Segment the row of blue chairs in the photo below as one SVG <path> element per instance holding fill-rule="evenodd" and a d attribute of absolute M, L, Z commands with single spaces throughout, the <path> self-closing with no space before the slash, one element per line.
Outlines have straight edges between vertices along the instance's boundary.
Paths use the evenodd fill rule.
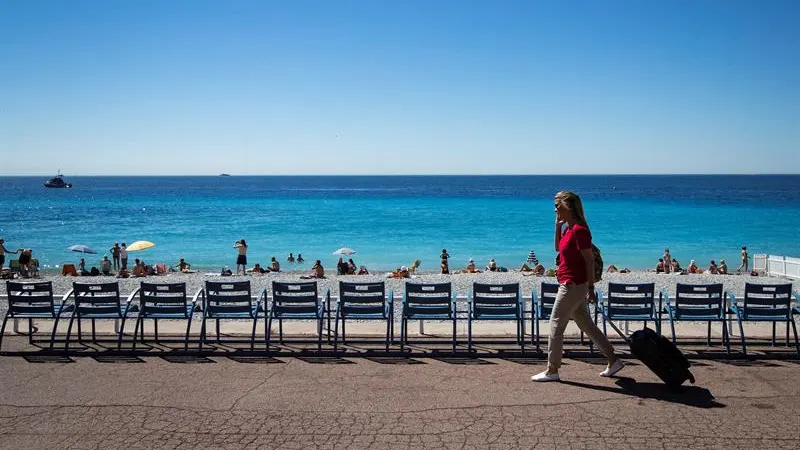
<path fill-rule="evenodd" d="M 65 313 L 70 313 L 65 349 L 69 348 L 73 323 L 77 323 L 79 342 L 82 338 L 81 320 L 92 320 L 92 339 L 96 340 L 94 321 L 100 319 L 122 320 L 118 334 L 118 347 L 121 348 L 125 321 L 135 312 L 134 349 L 138 339 L 144 340 L 144 320 L 152 318 L 158 342 L 158 319 L 186 319 L 187 325 L 184 341 L 187 351 L 192 318 L 196 311 L 203 313 L 199 343 L 201 350 L 207 339 L 206 326 L 208 318 L 216 322 L 216 340 L 220 340 L 220 319 L 249 319 L 253 321 L 250 343 L 254 350 L 258 318 L 265 318 L 265 347 L 270 349 L 273 321 L 277 320 L 279 340 L 283 343 L 283 320 L 315 320 L 317 324 L 317 347 L 321 351 L 324 321 L 334 319 L 334 349 L 339 348 L 339 323 L 342 327 L 341 340 L 346 342 L 346 320 L 377 320 L 386 322 L 386 351 L 394 341 L 394 296 L 390 291 L 387 296 L 385 283 L 356 283 L 340 282 L 335 311 L 326 310 L 332 299 L 329 292 L 319 296 L 317 282 L 284 283 L 272 282 L 270 305 L 266 288 L 254 297 L 249 281 L 225 282 L 208 282 L 191 299 L 187 296 L 185 283 L 159 284 L 143 283 L 122 303 L 118 283 L 73 284 L 73 289 L 56 303 L 50 282 L 22 283 L 8 281 L 6 285 L 9 306 L 0 331 L 0 346 L 8 319 L 28 319 L 31 336 L 33 319 L 54 318 L 51 340 L 52 348 L 59 320 Z M 792 306 L 793 295 L 790 284 L 778 285 L 747 284 L 742 303 L 730 292 L 723 293 L 722 284 L 702 285 L 677 284 L 673 301 L 667 292 L 659 292 L 657 305 L 654 284 L 629 284 L 609 283 L 607 295 L 597 291 L 599 301 L 594 316 L 602 309 L 604 332 L 606 317 L 614 320 L 653 322 L 660 333 L 663 315 L 667 315 L 675 341 L 675 323 L 681 321 L 707 321 L 709 325 L 708 340 L 710 345 L 711 322 L 722 322 L 723 342 L 730 351 L 727 321 L 735 317 L 739 324 L 743 352 L 747 353 L 742 322 L 751 321 L 773 322 L 773 345 L 775 340 L 775 324 L 785 321 L 788 347 L 790 323 L 794 330 L 795 348 L 800 352 L 793 313 L 800 313 L 800 306 Z M 533 290 L 529 315 L 518 284 L 475 284 L 467 298 L 468 346 L 471 351 L 473 344 L 472 329 L 474 320 L 507 320 L 516 322 L 516 342 L 525 350 L 525 318 L 531 317 L 532 343 L 540 349 L 540 321 L 549 319 L 558 288 L 557 284 L 541 283 L 541 297 Z M 401 310 L 401 350 L 408 342 L 408 321 L 413 320 L 436 320 L 453 322 L 452 344 L 454 352 L 457 345 L 456 326 L 459 314 L 451 283 L 425 284 L 407 282 Z"/>

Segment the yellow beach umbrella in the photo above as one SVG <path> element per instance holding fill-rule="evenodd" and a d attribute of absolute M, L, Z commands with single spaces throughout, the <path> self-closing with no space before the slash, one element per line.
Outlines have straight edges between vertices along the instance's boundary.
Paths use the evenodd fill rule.
<path fill-rule="evenodd" d="M 156 244 L 152 242 L 148 241 L 136 241 L 126 247 L 128 251 L 138 251 L 147 249 L 155 246 Z"/>

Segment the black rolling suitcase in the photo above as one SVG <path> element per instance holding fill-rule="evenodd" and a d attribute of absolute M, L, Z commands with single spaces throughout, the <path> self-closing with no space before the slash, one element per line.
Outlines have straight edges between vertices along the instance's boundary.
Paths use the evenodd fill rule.
<path fill-rule="evenodd" d="M 617 333 L 629 344 L 631 353 L 643 363 L 671 388 L 679 388 L 687 379 L 694 385 L 695 379 L 689 370 L 690 362 L 670 340 L 651 329 L 646 327 L 633 333 L 630 338 L 626 337 L 613 322 L 606 317 L 606 320 Z"/>

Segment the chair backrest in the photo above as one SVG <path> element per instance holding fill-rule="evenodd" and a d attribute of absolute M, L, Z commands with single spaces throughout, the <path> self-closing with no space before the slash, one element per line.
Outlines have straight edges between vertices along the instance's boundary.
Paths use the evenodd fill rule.
<path fill-rule="evenodd" d="M 140 285 L 140 306 L 142 313 L 182 314 L 186 317 L 188 313 L 187 309 L 188 301 L 186 293 L 186 283 L 179 283 L 159 284 L 142 282 Z"/>
<path fill-rule="evenodd" d="M 249 280 L 245 281 L 235 281 L 227 282 L 205 281 L 205 292 L 204 309 L 207 315 L 212 316 L 216 314 L 252 312 L 252 302 L 251 285 Z"/>
<path fill-rule="evenodd" d="M 451 303 L 452 291 L 452 283 L 432 283 L 428 284 L 405 282 L 405 291 L 404 302 L 408 305 L 449 305 Z"/>
<path fill-rule="evenodd" d="M 752 318 L 769 319 L 781 319 L 792 320 L 791 306 L 792 298 L 792 284 L 758 284 L 746 283 L 742 309 L 743 313 L 745 319 Z"/>
<path fill-rule="evenodd" d="M 306 282 L 280 282 L 272 281 L 272 297 L 273 295 L 272 309 L 275 313 L 284 314 L 315 314 L 318 312 L 321 300 L 318 295 L 318 285 L 316 281 Z"/>
<path fill-rule="evenodd" d="M 655 287 L 654 283 L 643 283 L 639 284 L 621 283 L 608 283 L 608 294 L 606 298 L 607 314 L 611 317 L 615 316 L 635 315 L 639 316 L 646 315 L 655 318 Z"/>
<path fill-rule="evenodd" d="M 350 304 L 368 305 L 369 304 L 378 304 L 383 305 L 386 301 L 386 291 L 384 282 L 368 282 L 360 283 L 339 281 L 339 296 L 341 303 L 345 305 Z"/>
<path fill-rule="evenodd" d="M 52 282 L 45 282 L 23 283 L 7 281 L 6 286 L 8 300 L 9 314 L 19 316 L 29 314 L 38 314 L 47 313 L 54 314 L 54 303 Z"/>
<path fill-rule="evenodd" d="M 483 315 L 503 315 L 514 314 L 520 319 L 523 311 L 519 308 L 520 294 L 520 288 L 519 283 L 499 284 L 485 284 L 473 282 L 472 297 L 473 306 L 476 316 Z"/>
<path fill-rule="evenodd" d="M 116 314 L 122 316 L 119 286 L 118 282 L 106 283 L 80 283 L 74 282 L 73 287 L 77 316 L 96 314 Z"/>
<path fill-rule="evenodd" d="M 678 320 L 684 316 L 688 318 L 699 316 L 707 316 L 714 315 L 720 318 L 724 318 L 725 306 L 725 301 L 723 295 L 723 286 L 721 283 L 713 284 L 685 284 L 679 283 L 676 285 L 675 306 L 675 315 Z"/>

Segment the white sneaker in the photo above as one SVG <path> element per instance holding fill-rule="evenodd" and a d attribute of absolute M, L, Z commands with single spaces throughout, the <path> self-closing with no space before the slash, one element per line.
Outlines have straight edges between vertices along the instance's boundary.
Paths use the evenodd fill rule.
<path fill-rule="evenodd" d="M 621 359 L 617 359 L 612 365 L 608 367 L 602 372 L 600 374 L 601 377 L 612 377 L 622 369 L 623 369 L 624 365 L 623 361 Z"/>
<path fill-rule="evenodd" d="M 538 374 L 531 376 L 531 380 L 535 382 L 541 382 L 560 381 L 560 377 L 558 373 L 549 373 L 545 371 Z"/>

